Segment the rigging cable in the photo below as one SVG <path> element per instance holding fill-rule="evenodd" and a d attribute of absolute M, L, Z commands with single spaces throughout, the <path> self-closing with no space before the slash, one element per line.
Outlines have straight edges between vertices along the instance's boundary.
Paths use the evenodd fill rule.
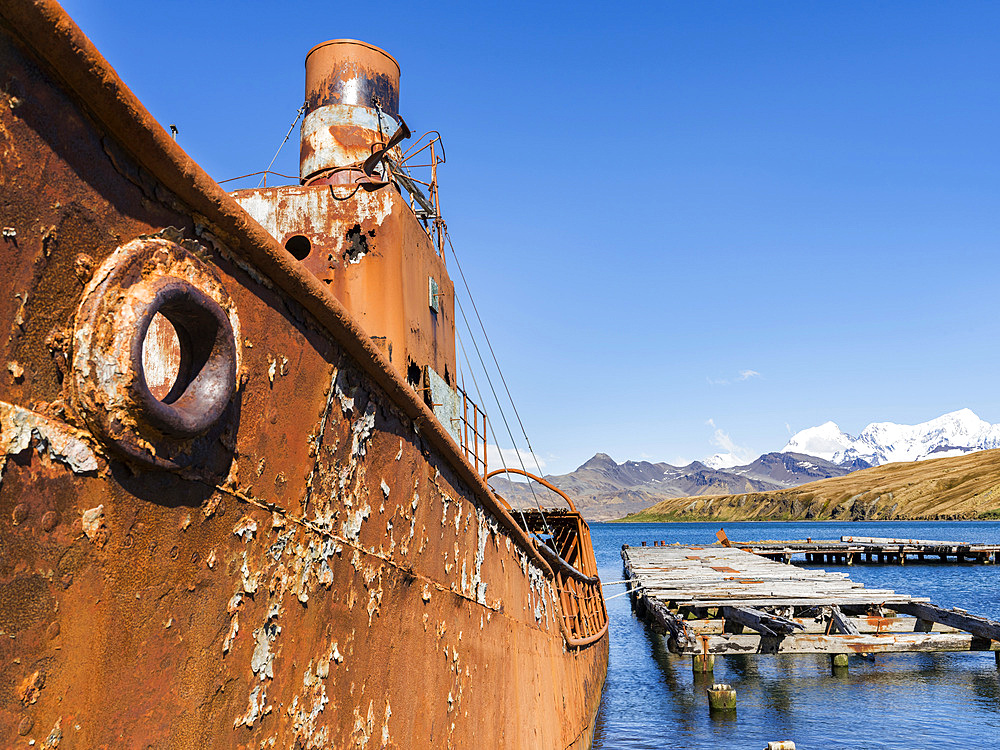
<path fill-rule="evenodd" d="M 471 367 L 470 368 L 470 376 L 473 382 L 476 393 L 480 403 L 485 403 Z M 530 533 L 530 529 L 522 508 L 518 506 L 517 510 L 521 518 L 525 531 Z M 460 333 L 456 329 L 456 335 L 464 359 L 468 359 Z M 499 447 L 495 433 L 489 420 L 485 419 L 487 430 L 493 435 L 494 443 Z M 513 483 L 506 466 L 504 466 L 504 472 L 509 482 Z M 464 372 L 459 363 L 460 372 L 460 376 L 463 380 L 463 391 L 464 389 Z"/>
<path fill-rule="evenodd" d="M 492 381 L 475 338 L 472 334 L 472 329 L 460 301 L 456 295 L 455 299 L 463 320 L 470 333 L 471 340 L 486 377 L 509 437 L 513 446 L 523 472 L 527 473 L 524 463 L 511 430 L 502 406 L 501 405 Z M 554 536 L 539 502 L 532 483 L 529 480 L 528 485 L 542 520 L 547 533 Z M 499 450 L 498 442 L 497 446 Z"/>
<path fill-rule="evenodd" d="M 474 311 L 485 338 L 495 365 L 524 437 L 538 473 L 538 476 L 542 476 L 542 471 L 523 424 L 503 374 L 482 320 L 478 312 L 472 293 L 457 255 L 449 233 L 445 229 L 445 236 L 459 271 Z"/>
<path fill-rule="evenodd" d="M 295 126 L 304 113 L 308 103 L 304 101 L 297 111 L 295 119 L 291 125 L 283 140 L 279 146 L 274 156 L 268 166 L 264 171 L 264 175 L 258 185 L 258 188 L 262 186 L 266 179 L 266 175 L 277 158 L 283 146 L 289 138 Z"/>

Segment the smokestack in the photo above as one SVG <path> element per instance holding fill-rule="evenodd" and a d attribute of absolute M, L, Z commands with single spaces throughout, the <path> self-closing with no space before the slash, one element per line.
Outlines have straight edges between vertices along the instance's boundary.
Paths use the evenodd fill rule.
<path fill-rule="evenodd" d="M 300 177 L 302 184 L 350 184 L 365 176 L 360 167 L 349 168 L 362 162 L 372 153 L 372 145 L 387 141 L 398 127 L 400 67 L 392 56 L 375 46 L 356 40 L 330 40 L 313 47 L 306 56 L 305 69 L 306 114 L 301 128 Z"/>

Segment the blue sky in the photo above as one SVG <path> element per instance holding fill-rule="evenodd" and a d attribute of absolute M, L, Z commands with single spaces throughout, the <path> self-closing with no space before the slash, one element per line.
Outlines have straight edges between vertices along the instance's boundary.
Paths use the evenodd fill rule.
<path fill-rule="evenodd" d="M 648 5 L 504 3 L 146 3 L 72 0 L 64 5 L 161 124 L 177 123 L 180 143 L 218 181 L 266 167 L 303 99 L 303 59 L 310 46 L 330 38 L 360 38 L 389 50 L 402 66 L 401 111 L 414 132 L 441 130 L 449 156 L 440 176 L 443 212 L 525 425 L 546 472 L 563 473 L 602 450 L 619 461 L 642 458 L 679 463 L 712 455 L 727 441 L 750 456 L 782 447 L 791 432 L 832 419 L 854 435 L 871 421 L 921 422 L 962 406 L 1000 423 L 997 295 L 1000 233 L 1000 4 L 981 2 L 668 2 Z M 297 131 L 273 168 L 291 175 L 297 170 Z"/>

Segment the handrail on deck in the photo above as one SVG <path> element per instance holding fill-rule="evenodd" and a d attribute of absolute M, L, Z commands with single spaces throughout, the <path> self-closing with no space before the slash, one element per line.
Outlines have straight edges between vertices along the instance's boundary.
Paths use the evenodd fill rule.
<path fill-rule="evenodd" d="M 608 617 L 600 581 L 597 575 L 590 576 L 562 558 L 558 552 L 538 537 L 534 536 L 535 548 L 554 572 L 554 581 L 562 613 L 563 626 L 570 632 L 566 637 L 567 644 L 575 649 L 598 642 L 606 635 L 608 627 Z M 593 554 L 587 525 L 567 494 L 547 481 L 524 470 L 509 468 L 501 468 L 485 474 L 486 481 L 499 474 L 513 473 L 538 482 L 563 498 L 576 518 L 576 527 L 583 563 L 590 566 L 596 573 L 596 560 Z"/>
<path fill-rule="evenodd" d="M 578 512 L 573 502 L 567 494 L 544 479 L 526 471 L 513 468 L 501 468 L 488 473 L 485 477 L 486 481 L 499 474 L 504 474 L 511 473 L 521 475 L 533 480 L 560 495 L 567 503 L 571 511 Z"/>
<path fill-rule="evenodd" d="M 457 417 L 460 446 L 475 470 L 486 483 L 488 470 L 487 461 L 487 428 L 486 413 L 468 395 L 462 388 L 458 386 L 457 390 L 462 398 L 462 413 Z M 508 511 L 511 506 L 507 505 Z"/>
<path fill-rule="evenodd" d="M 561 572 L 572 578 L 587 584 L 596 585 L 600 585 L 600 579 L 596 576 L 589 576 L 578 569 L 561 558 L 557 552 L 547 545 L 536 540 L 536 545 L 540 552 L 547 560 L 556 572 Z"/>

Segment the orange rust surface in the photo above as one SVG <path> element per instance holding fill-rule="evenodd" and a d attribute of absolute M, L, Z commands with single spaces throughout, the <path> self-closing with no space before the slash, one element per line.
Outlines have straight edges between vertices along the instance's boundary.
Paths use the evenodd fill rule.
<path fill-rule="evenodd" d="M 369 335 L 383 340 L 384 352 L 399 376 L 406 379 L 411 363 L 420 368 L 429 364 L 439 375 L 454 384 L 456 372 L 454 289 L 442 259 L 402 197 L 390 187 L 373 193 L 344 186 L 319 185 L 239 190 L 233 195 L 274 236 L 284 243 L 297 234 L 307 237 L 312 249 L 301 263 L 329 288 Z M 439 286 L 438 313 L 429 306 L 429 279 L 433 277 Z"/>
<path fill-rule="evenodd" d="M 84 435 L 97 468 L 77 471 L 42 443 L 0 457 L 0 731 L 12 747 L 37 746 L 58 728 L 78 747 L 258 747 L 274 738 L 277 746 L 477 746 L 484 738 L 506 747 L 586 747 L 589 743 L 607 663 L 607 639 L 585 649 L 567 650 L 549 569 L 454 451 L 447 437 L 335 300 L 171 144 L 57 7 L 10 2 L 1 7 L 0 64 L 6 77 L 0 120 L 7 146 L 0 174 L 0 204 L 17 237 L 0 241 L 0 318 L 7 329 L 0 355 L 24 368 L 21 378 L 2 368 L 0 400 L 74 430 L 84 426 L 65 387 L 76 307 L 89 273 L 121 244 L 172 225 L 199 244 L 204 261 L 215 267 L 240 316 L 242 360 L 227 473 L 196 478 L 126 467 L 100 440 Z M 47 67 L 51 62 L 73 91 L 90 92 L 87 114 Z"/>
<path fill-rule="evenodd" d="M 875 629 L 876 633 L 880 633 L 884 629 L 888 629 L 893 622 L 893 618 L 887 618 L 869 615 L 866 618 L 868 624 Z"/>
<path fill-rule="evenodd" d="M 348 39 L 338 39 L 324 42 L 315 46 L 307 53 L 305 66 L 306 76 L 306 102 L 315 105 L 346 103 L 372 107 L 370 99 L 366 101 L 344 100 L 344 83 L 359 77 L 374 84 L 382 91 L 380 106 L 391 114 L 397 114 L 400 68 L 394 57 L 378 47 L 361 41 Z M 347 89 L 351 94 L 359 87 L 355 84 Z M 396 102 L 386 101 L 392 97 L 395 92 Z"/>

